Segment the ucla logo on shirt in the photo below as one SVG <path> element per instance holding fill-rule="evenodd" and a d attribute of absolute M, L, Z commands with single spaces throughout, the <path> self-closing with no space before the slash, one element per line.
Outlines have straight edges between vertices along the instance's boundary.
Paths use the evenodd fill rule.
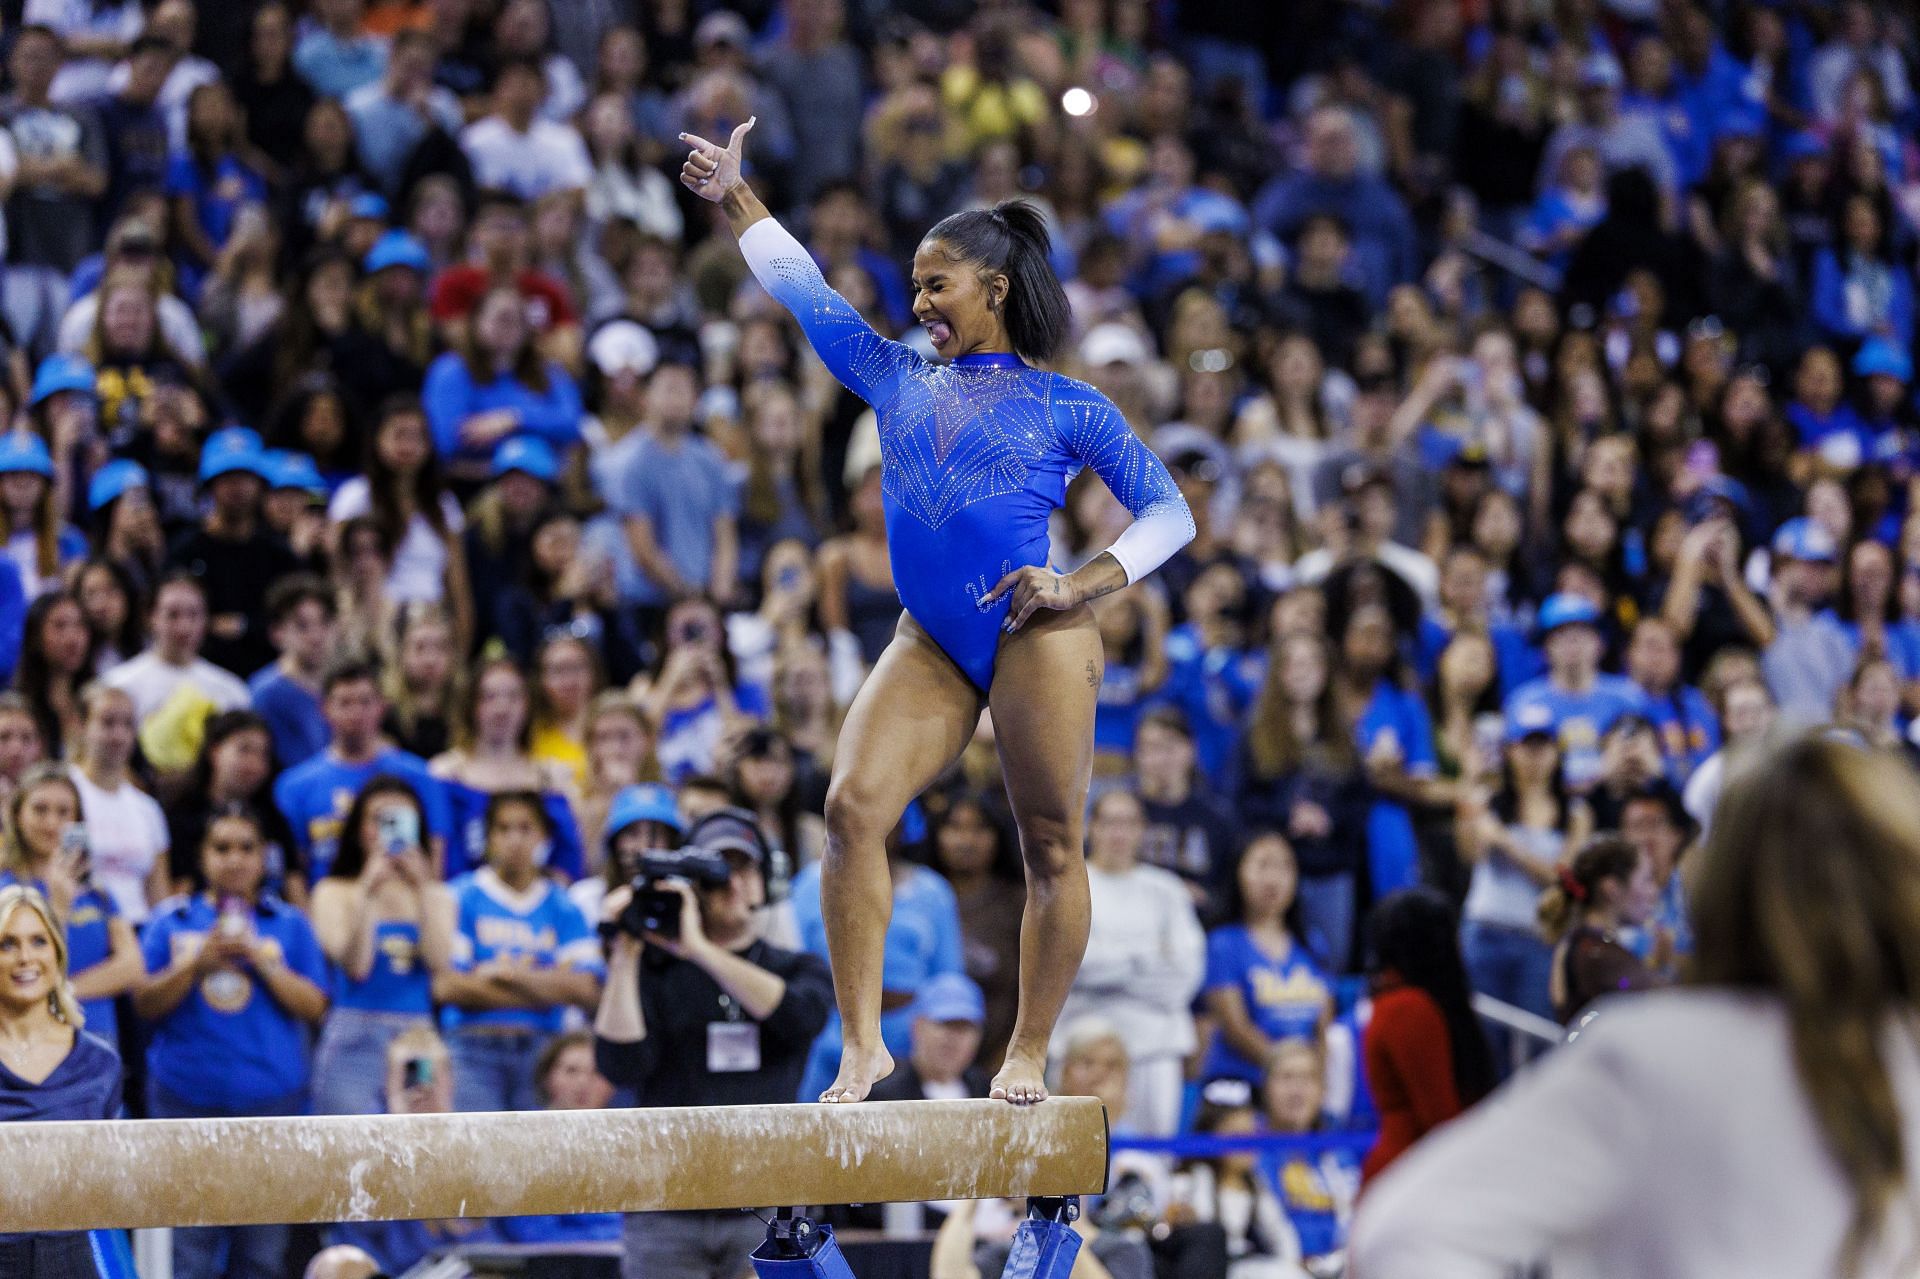
<path fill-rule="evenodd" d="M 409 975 L 413 971 L 418 951 L 411 937 L 388 934 L 380 938 L 379 947 L 393 973 L 399 976 Z"/>
<path fill-rule="evenodd" d="M 1306 1004 L 1319 1005 L 1327 999 L 1329 993 L 1324 983 L 1310 971 L 1302 967 L 1291 967 L 1283 975 L 1270 969 L 1254 969 L 1250 974 L 1255 1002 L 1261 1007 L 1277 1007 Z"/>
<path fill-rule="evenodd" d="M 489 915 L 477 918 L 474 922 L 476 939 L 480 947 L 492 952 L 551 953 L 557 945 L 557 934 L 551 926 L 535 927 L 525 919 Z"/>
<path fill-rule="evenodd" d="M 1331 1213 L 1336 1207 L 1336 1202 L 1320 1170 L 1304 1159 L 1293 1159 L 1283 1164 L 1279 1179 L 1280 1198 L 1289 1211 Z"/>

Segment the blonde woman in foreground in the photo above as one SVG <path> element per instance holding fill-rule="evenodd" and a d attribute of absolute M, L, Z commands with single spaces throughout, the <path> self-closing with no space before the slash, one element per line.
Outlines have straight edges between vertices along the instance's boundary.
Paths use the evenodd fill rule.
<path fill-rule="evenodd" d="M 1697 934 L 1688 986 L 1599 1005 L 1599 1018 L 1576 1042 L 1407 1155 L 1365 1195 L 1352 1237 L 1355 1273 L 1369 1279 L 1494 1279 L 1543 1257 L 1566 1263 L 1566 1272 L 1652 1279 L 1873 1278 L 1920 1275 L 1920 1196 L 1909 1168 L 1920 1137 L 1920 782 L 1896 756 L 1813 735 L 1756 754 L 1730 780 L 1690 886 Z"/>

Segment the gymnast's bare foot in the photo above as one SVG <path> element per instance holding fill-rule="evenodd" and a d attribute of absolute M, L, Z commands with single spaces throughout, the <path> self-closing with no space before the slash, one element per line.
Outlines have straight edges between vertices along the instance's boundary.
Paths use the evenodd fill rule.
<path fill-rule="evenodd" d="M 847 1043 L 843 1048 L 841 1064 L 836 1081 L 819 1096 L 822 1103 L 858 1102 L 865 1100 L 874 1084 L 892 1073 L 894 1061 L 882 1045 L 866 1050 Z"/>
<path fill-rule="evenodd" d="M 1027 1054 L 1010 1050 L 1002 1066 L 993 1079 L 989 1094 L 992 1099 L 1006 1100 L 1016 1105 L 1030 1105 L 1044 1100 L 1049 1096 L 1045 1081 L 1045 1053 Z"/>

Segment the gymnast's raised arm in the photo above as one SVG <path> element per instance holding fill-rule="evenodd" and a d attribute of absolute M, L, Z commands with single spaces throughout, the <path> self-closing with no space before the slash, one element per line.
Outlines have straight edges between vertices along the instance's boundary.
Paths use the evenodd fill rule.
<path fill-rule="evenodd" d="M 755 120 L 751 119 L 735 128 L 725 148 L 691 133 L 678 136 L 692 148 L 680 174 L 683 184 L 697 195 L 720 206 L 739 241 L 742 253 L 761 285 L 794 315 L 819 358 L 842 384 L 877 409 L 889 401 L 904 377 L 922 362 L 916 352 L 877 333 L 848 301 L 829 286 L 808 251 L 772 217 L 742 176 L 743 143 Z"/>

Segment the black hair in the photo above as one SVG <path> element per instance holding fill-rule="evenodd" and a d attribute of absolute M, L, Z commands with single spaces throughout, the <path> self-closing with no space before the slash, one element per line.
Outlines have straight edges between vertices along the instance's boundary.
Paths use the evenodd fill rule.
<path fill-rule="evenodd" d="M 541 828 L 545 838 L 552 839 L 555 833 L 553 817 L 549 812 L 540 793 L 532 790 L 517 789 L 497 792 L 489 796 L 485 809 L 483 828 L 486 832 L 490 843 L 491 833 L 499 814 L 508 807 L 521 806 L 531 811 Z"/>
<path fill-rule="evenodd" d="M 1325 962 L 1319 948 L 1307 934 L 1299 892 L 1300 877 L 1298 855 L 1291 840 L 1276 828 L 1255 829 L 1248 834 L 1226 875 L 1222 888 L 1224 901 L 1221 919 L 1229 923 L 1245 923 L 1246 906 L 1240 881 L 1241 867 L 1253 849 L 1267 839 L 1277 839 L 1287 850 L 1294 863 L 1296 880 L 1294 899 L 1283 912 L 1282 923 L 1294 943 L 1312 954 L 1316 960 Z M 1339 938 L 1323 940 L 1330 944 L 1338 944 Z"/>
<path fill-rule="evenodd" d="M 1369 971 L 1376 979 L 1390 972 L 1406 985 L 1423 991 L 1437 1003 L 1448 1029 L 1456 1090 L 1464 1104 L 1472 1104 L 1490 1093 L 1497 1082 L 1492 1053 L 1471 1001 L 1471 990 L 1458 944 L 1458 921 L 1451 903 L 1437 890 L 1421 887 L 1394 892 L 1375 905 L 1365 924 Z"/>
<path fill-rule="evenodd" d="M 330 619 L 337 615 L 337 602 L 324 580 L 314 574 L 300 573 L 279 580 L 270 587 L 266 596 L 265 607 L 270 626 L 278 626 L 287 620 L 302 604 L 310 602 L 320 604 Z"/>
<path fill-rule="evenodd" d="M 327 877 L 348 880 L 356 879 L 365 867 L 368 852 L 361 834 L 366 810 L 372 800 L 382 795 L 397 795 L 413 805 L 419 820 L 423 840 L 428 828 L 427 815 L 418 792 L 410 782 L 399 776 L 382 774 L 370 779 L 356 795 L 340 830 L 335 857 L 329 868 Z"/>
<path fill-rule="evenodd" d="M 994 842 L 994 852 L 988 868 L 989 877 L 1013 884 L 1024 884 L 1024 867 L 1008 818 L 980 792 L 966 789 L 957 791 L 950 797 L 944 810 L 931 814 L 929 837 L 927 843 L 927 859 L 931 867 L 945 877 L 947 873 L 942 864 L 939 840 L 946 827 L 963 811 L 973 812 L 986 825 Z"/>
<path fill-rule="evenodd" d="M 271 727 L 264 717 L 251 710 L 236 709 L 217 713 L 205 721 L 200 751 L 192 768 L 186 793 L 203 803 L 210 794 L 212 774 L 212 753 L 231 738 L 248 731 L 259 731 L 268 734 L 270 765 L 273 755 Z M 270 795 L 274 769 L 270 766 L 268 780 L 260 789 Z"/>
<path fill-rule="evenodd" d="M 127 617 L 115 635 L 96 635 L 96 643 L 103 641 L 112 644 L 119 653 L 130 656 L 139 652 L 144 643 L 143 623 L 147 613 L 147 607 L 139 583 L 125 563 L 110 557 L 96 554 L 85 560 L 73 577 L 76 597 L 79 593 L 79 585 L 87 574 L 97 568 L 108 573 L 128 601 Z M 103 539 L 95 545 L 104 545 Z"/>
<path fill-rule="evenodd" d="M 340 684 L 366 682 L 373 684 L 377 690 L 380 685 L 380 675 L 377 666 L 372 662 L 352 657 L 339 660 L 327 668 L 322 678 L 322 697 L 326 697 Z"/>
<path fill-rule="evenodd" d="M 1025 200 L 1004 201 L 987 210 L 971 210 L 949 215 L 927 232 L 926 240 L 943 242 L 954 257 L 977 264 L 985 272 L 1006 274 L 1010 280 L 1002 317 L 1015 353 L 1034 363 L 1049 359 L 1065 344 L 1070 324 L 1070 306 L 1063 288 L 1049 264 L 1050 238 L 1043 216 L 1035 205 Z"/>

